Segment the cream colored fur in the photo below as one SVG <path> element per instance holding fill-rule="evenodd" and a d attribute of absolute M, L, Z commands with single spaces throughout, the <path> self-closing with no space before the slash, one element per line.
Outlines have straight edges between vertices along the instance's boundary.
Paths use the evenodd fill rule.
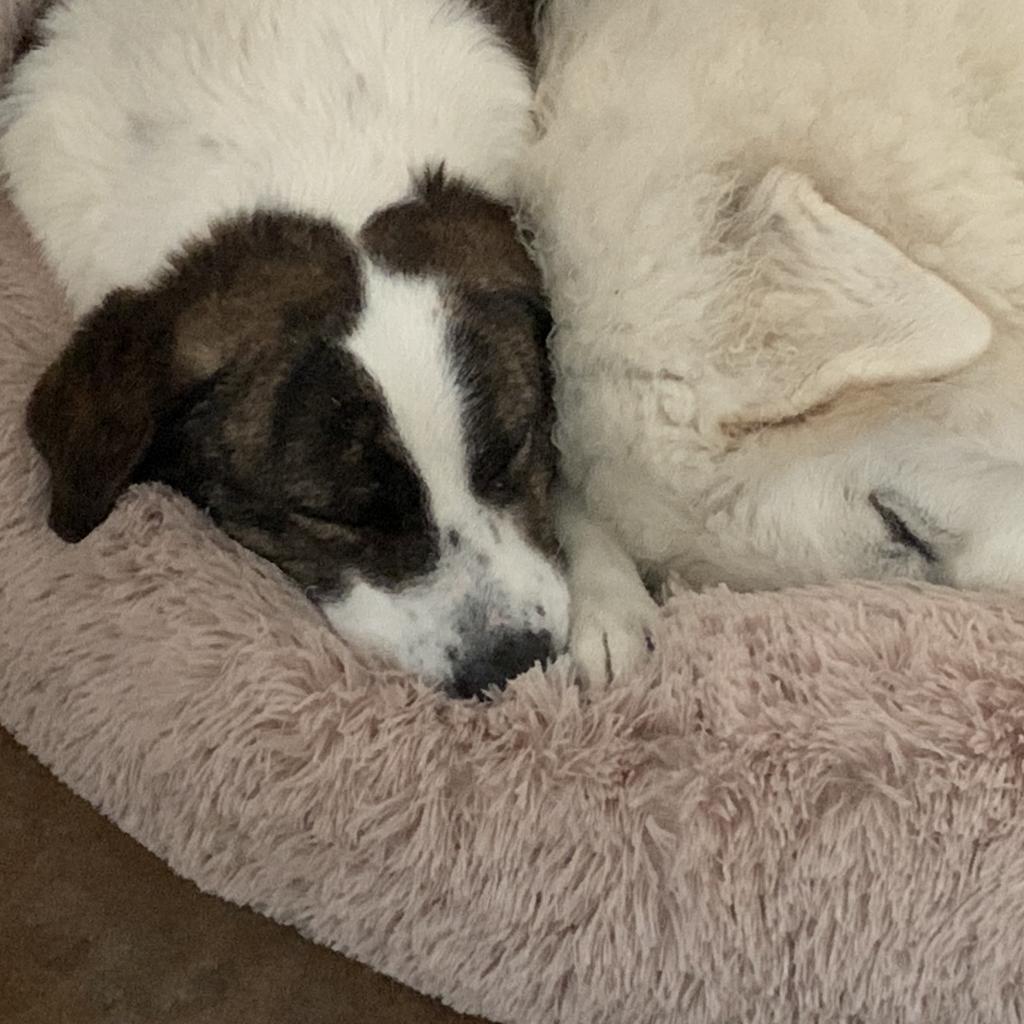
<path fill-rule="evenodd" d="M 573 647 L 592 679 L 604 678 L 639 655 L 651 608 L 633 565 L 653 584 L 673 574 L 694 587 L 722 581 L 739 589 L 769 588 L 849 577 L 926 579 L 949 585 L 1024 590 L 1024 5 L 1013 0 L 691 0 L 555 0 L 549 5 L 538 108 L 542 130 L 523 177 L 556 314 L 562 451 L 570 498 L 563 516 L 576 606 Z M 895 540 L 876 503 L 900 518 L 933 556 Z"/>

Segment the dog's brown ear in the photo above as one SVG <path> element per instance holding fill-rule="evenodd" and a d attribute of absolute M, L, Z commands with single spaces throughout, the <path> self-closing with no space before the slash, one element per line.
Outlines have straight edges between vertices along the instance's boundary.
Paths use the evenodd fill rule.
<path fill-rule="evenodd" d="M 111 293 L 102 304 L 84 319 L 58 360 L 47 369 L 34 390 L 27 409 L 28 434 L 48 464 L 51 476 L 50 527 L 64 540 L 77 543 L 105 519 L 146 452 L 154 433 L 157 417 L 172 395 L 170 325 L 166 323 L 149 297 L 128 290 Z"/>

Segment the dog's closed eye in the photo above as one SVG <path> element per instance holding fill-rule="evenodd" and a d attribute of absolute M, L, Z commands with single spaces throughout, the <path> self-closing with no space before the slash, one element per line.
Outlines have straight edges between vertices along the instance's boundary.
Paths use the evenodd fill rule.
<path fill-rule="evenodd" d="M 508 499 L 512 494 L 515 475 L 525 462 L 533 439 L 533 428 L 525 423 L 522 429 L 511 436 L 498 437 L 481 452 L 476 461 L 473 474 L 475 491 L 498 503 Z"/>
<path fill-rule="evenodd" d="M 288 514 L 291 522 L 301 529 L 304 533 L 321 541 L 334 543 L 341 542 L 353 542 L 359 537 L 359 530 L 346 524 L 338 522 L 322 515 L 305 511 L 293 510 Z"/>
<path fill-rule="evenodd" d="M 898 514 L 891 506 L 883 501 L 878 492 L 872 492 L 868 498 L 869 503 L 878 515 L 886 528 L 889 538 L 894 544 L 914 552 L 931 565 L 939 561 L 935 549 L 912 530 L 903 517 Z"/>

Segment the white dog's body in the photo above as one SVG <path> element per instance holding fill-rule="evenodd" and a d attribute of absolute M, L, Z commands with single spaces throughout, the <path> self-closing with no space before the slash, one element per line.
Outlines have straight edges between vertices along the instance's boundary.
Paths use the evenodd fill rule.
<path fill-rule="evenodd" d="M 256 206 L 295 209 L 329 218 L 353 233 L 374 213 L 408 194 L 410 169 L 440 165 L 500 197 L 509 196 L 510 170 L 529 133 L 530 84 L 518 61 L 462 2 L 445 9 L 437 0 L 377 0 L 372 4 L 307 0 L 291 14 L 279 4 L 244 0 L 174 0 L 93 0 L 51 13 L 48 26 L 61 45 L 52 59 L 33 60 L 18 77 L 18 94 L 34 104 L 30 117 L 16 118 L 3 144 L 12 193 L 45 247 L 78 312 L 90 308 L 113 288 L 147 282 L 182 242 L 205 231 L 210 223 Z"/>
<path fill-rule="evenodd" d="M 637 653 L 650 607 L 632 565 L 655 581 L 672 572 L 694 586 L 723 582 L 737 588 L 775 587 L 851 577 L 927 579 L 958 586 L 1024 589 L 1024 9 L 1017 0 L 836 0 L 554 0 L 549 13 L 539 101 L 543 135 L 530 157 L 525 178 L 556 318 L 562 468 L 589 523 L 571 510 L 565 515 L 576 607 L 573 646 L 592 673 L 625 663 Z"/>

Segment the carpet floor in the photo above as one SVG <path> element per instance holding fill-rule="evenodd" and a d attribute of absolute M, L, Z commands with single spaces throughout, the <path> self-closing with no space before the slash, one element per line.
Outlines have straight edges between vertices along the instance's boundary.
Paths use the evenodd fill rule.
<path fill-rule="evenodd" d="M 474 1018 L 464 1017 L 253 913 L 201 893 L 62 786 L 5 732 L 0 731 L 0 1003 L 2 1024 L 415 1024 L 474 1024 Z"/>

